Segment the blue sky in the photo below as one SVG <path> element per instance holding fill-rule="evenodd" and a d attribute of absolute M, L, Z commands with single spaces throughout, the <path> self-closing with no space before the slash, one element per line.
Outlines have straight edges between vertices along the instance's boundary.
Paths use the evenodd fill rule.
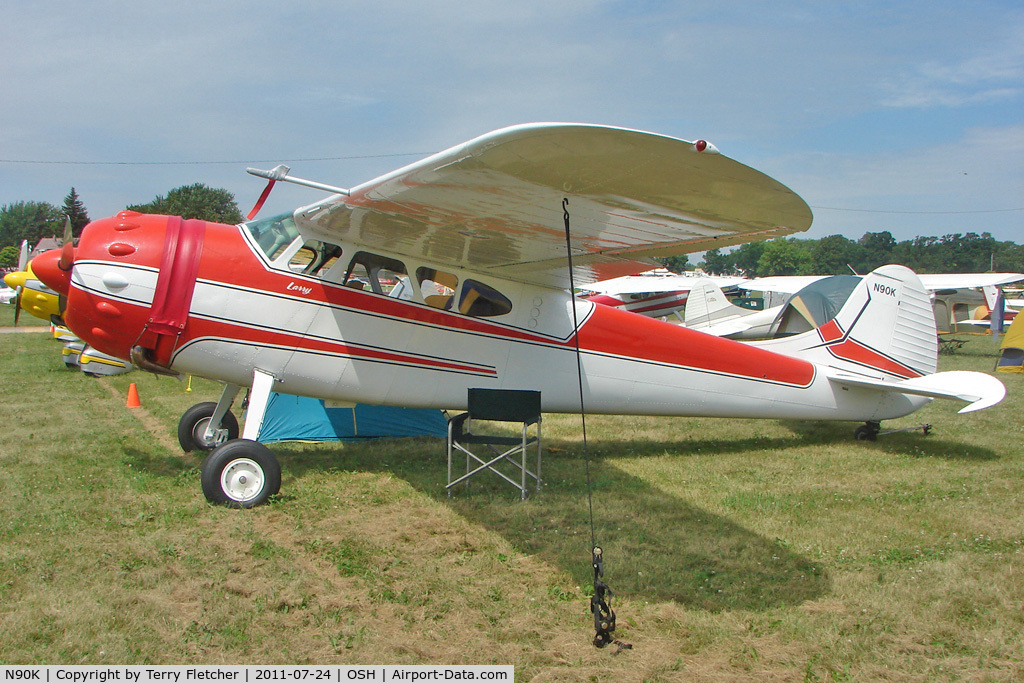
<path fill-rule="evenodd" d="M 244 173 L 245 166 L 289 163 L 294 174 L 346 188 L 498 127 L 530 121 L 575 121 L 623 126 L 716 143 L 723 153 L 767 173 L 796 190 L 811 206 L 816 217 L 808 237 L 887 230 L 897 238 L 989 231 L 998 239 L 1024 243 L 1024 4 L 1016 2 L 752 2 L 551 0 L 400 2 L 218 0 L 138 1 L 7 0 L 0 13 L 0 205 L 23 200 L 61 202 L 73 185 L 95 219 L 194 181 L 232 191 L 244 213 L 257 200 L 263 182 Z M 265 211 L 286 210 L 321 198 L 316 191 L 285 186 L 275 190 Z"/>

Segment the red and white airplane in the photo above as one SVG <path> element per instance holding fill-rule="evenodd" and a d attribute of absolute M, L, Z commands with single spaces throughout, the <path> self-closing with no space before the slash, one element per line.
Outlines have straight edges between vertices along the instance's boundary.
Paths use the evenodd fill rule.
<path fill-rule="evenodd" d="M 587 289 L 591 293 L 587 297 L 590 301 L 651 317 L 659 318 L 674 315 L 682 321 L 683 317 L 679 313 L 686 305 L 691 291 L 710 282 L 721 288 L 726 288 L 745 282 L 746 278 L 735 276 L 707 276 L 674 274 L 662 268 L 639 274 L 625 276 L 589 285 Z"/>
<path fill-rule="evenodd" d="M 999 402 L 1006 391 L 999 381 L 983 373 L 935 373 L 936 337 L 927 295 L 914 273 L 894 265 L 868 275 L 838 317 L 822 329 L 758 348 L 572 297 L 571 274 L 582 284 L 650 269 L 653 257 L 700 251 L 807 230 L 812 213 L 800 197 L 770 177 L 719 154 L 713 146 L 639 131 L 580 124 L 529 124 L 498 130 L 348 190 L 290 177 L 284 167 L 255 174 L 330 190 L 333 196 L 292 212 L 235 226 L 128 212 L 87 225 L 77 246 L 36 257 L 35 273 L 67 297 L 66 322 L 88 344 L 152 372 L 209 376 L 227 384 L 219 402 L 196 405 L 182 417 L 178 436 L 184 447 L 212 450 L 202 466 L 203 490 L 210 500 L 247 508 L 262 503 L 280 488 L 280 467 L 271 451 L 254 441 L 271 388 L 279 392 L 351 402 L 454 409 L 465 407 L 468 387 L 540 390 L 543 411 L 630 414 L 865 421 L 860 435 L 873 437 L 881 420 L 907 415 L 935 397 L 958 398 L 972 411 Z M 243 439 L 229 408 L 240 387 L 251 387 Z M 397 297 L 383 284 L 398 280 Z"/>

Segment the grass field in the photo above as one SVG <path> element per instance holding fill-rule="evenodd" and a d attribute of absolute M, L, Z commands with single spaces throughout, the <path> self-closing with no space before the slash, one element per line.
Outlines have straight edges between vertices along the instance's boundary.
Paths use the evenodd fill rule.
<path fill-rule="evenodd" d="M 938 402 L 883 429 L 932 423 L 932 433 L 899 432 L 870 443 L 852 440 L 853 424 L 590 416 L 587 421 L 597 541 L 606 549 L 606 580 L 615 591 L 619 638 L 634 644 L 631 651 L 595 650 L 588 601 L 590 535 L 584 455 L 577 416 L 545 416 L 545 486 L 540 496 L 520 504 L 511 488 L 480 482 L 468 495 L 444 496 L 445 446 L 440 440 L 273 446 L 285 469 L 281 495 L 269 505 L 245 512 L 207 505 L 200 491 L 197 455 L 182 455 L 174 437 L 177 419 L 191 403 L 217 398 L 218 387 L 207 381 L 186 383 L 139 373 L 97 381 L 63 368 L 57 343 L 40 334 L 0 334 L 0 663 L 165 664 L 196 663 L 513 663 L 518 681 L 1020 681 L 1024 674 L 1024 376 L 1001 376 L 1010 393 L 1000 406 L 976 414 L 956 415 L 961 404 Z M 997 351 L 990 337 L 976 337 L 955 355 L 941 356 L 941 368 L 992 371 Z M 124 407 L 129 382 L 137 384 L 143 408 Z"/>

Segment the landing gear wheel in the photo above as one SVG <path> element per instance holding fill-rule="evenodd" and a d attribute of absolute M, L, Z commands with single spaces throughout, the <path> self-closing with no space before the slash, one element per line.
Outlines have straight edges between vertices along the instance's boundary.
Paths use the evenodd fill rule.
<path fill-rule="evenodd" d="M 203 492 L 209 502 L 239 508 L 252 508 L 265 503 L 280 490 L 281 478 L 280 465 L 272 452 L 260 443 L 244 439 L 234 439 L 217 447 L 208 455 L 201 468 L 201 480 Z"/>
<path fill-rule="evenodd" d="M 205 439 L 204 435 L 217 406 L 216 402 L 205 402 L 194 405 L 183 414 L 178 424 L 178 441 L 184 451 L 189 452 L 196 450 L 211 451 L 218 446 L 218 441 Z M 221 421 L 221 430 L 226 431 L 226 436 L 221 442 L 239 438 L 239 426 L 236 417 L 228 410 Z"/>
<path fill-rule="evenodd" d="M 867 423 L 856 428 L 854 434 L 855 439 L 859 441 L 876 441 L 880 427 L 879 423 Z"/>

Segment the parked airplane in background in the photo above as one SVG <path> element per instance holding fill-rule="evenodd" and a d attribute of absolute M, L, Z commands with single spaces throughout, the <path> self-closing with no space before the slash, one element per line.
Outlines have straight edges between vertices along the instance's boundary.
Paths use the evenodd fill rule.
<path fill-rule="evenodd" d="M 884 267 L 867 276 L 838 317 L 824 328 L 762 349 L 575 298 L 570 290 L 580 285 L 649 269 L 652 259 L 790 234 L 809 228 L 812 214 L 803 200 L 779 182 L 722 155 L 712 146 L 638 131 L 582 124 L 531 124 L 497 130 L 349 190 L 293 178 L 284 167 L 256 173 L 272 180 L 310 184 L 336 194 L 292 212 L 234 226 L 127 212 L 87 225 L 77 248 L 37 256 L 34 270 L 46 283 L 67 296 L 66 322 L 89 345 L 155 373 L 204 375 L 227 384 L 218 405 L 201 404 L 186 412 L 178 428 L 182 442 L 211 451 L 202 466 L 203 491 L 210 500 L 245 507 L 261 504 L 280 488 L 280 466 L 271 451 L 255 441 L 270 390 L 333 400 L 414 407 L 463 408 L 469 387 L 539 390 L 545 412 L 670 415 L 863 421 L 859 436 L 873 438 L 880 421 L 909 414 L 937 396 L 967 401 L 963 413 L 1000 402 L 1005 387 L 990 375 L 966 372 L 936 373 L 936 335 L 927 295 L 915 274 L 901 267 Z M 241 387 L 251 387 L 243 439 L 228 409 Z M 392 297 L 381 282 L 401 280 L 409 298 Z"/>
<path fill-rule="evenodd" d="M 6 274 L 3 281 L 16 292 L 13 303 L 16 307 L 15 314 L 15 323 L 19 322 L 21 310 L 44 320 L 50 320 L 52 316 L 60 314 L 61 308 L 58 294 L 38 279 L 34 273 L 31 262 L 18 271 Z"/>
<path fill-rule="evenodd" d="M 1000 297 L 1000 287 L 1024 280 L 1024 273 L 974 273 L 970 274 L 947 274 L 921 275 L 922 281 L 932 294 L 937 326 L 940 333 L 981 331 L 990 328 L 992 313 L 998 310 L 1007 324 L 1016 316 L 1016 311 L 1008 306 Z"/>
<path fill-rule="evenodd" d="M 785 308 L 797 294 L 820 286 L 823 280 L 834 278 L 850 278 L 855 276 L 772 276 L 745 280 L 732 286 L 744 296 L 755 295 L 766 307 L 762 309 L 739 306 L 710 281 L 690 290 L 684 315 L 684 325 L 707 333 L 737 339 L 755 339 L 773 336 L 780 331 L 779 319 Z M 998 286 L 1023 280 L 1024 274 L 1012 273 L 970 273 L 966 274 L 923 274 L 919 276 L 932 301 L 938 333 L 986 329 L 990 324 L 990 311 L 997 309 Z M 1009 322 L 1017 313 L 1003 304 L 1004 318 Z"/>
<path fill-rule="evenodd" d="M 643 273 L 625 276 L 589 285 L 586 289 L 591 293 L 587 297 L 590 301 L 651 317 L 659 318 L 675 314 L 681 320 L 679 313 L 685 306 L 689 292 L 695 287 L 711 282 L 722 288 L 733 286 L 745 280 L 741 277 L 719 277 L 692 275 L 678 275 L 663 269 L 657 269 Z"/>

